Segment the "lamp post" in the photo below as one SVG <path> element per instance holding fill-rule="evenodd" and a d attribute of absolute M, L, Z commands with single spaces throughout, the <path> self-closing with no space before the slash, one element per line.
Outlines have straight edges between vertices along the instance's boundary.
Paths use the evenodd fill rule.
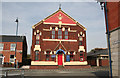
<path fill-rule="evenodd" d="M 15 51 L 15 55 L 14 60 L 15 58 L 14 65 L 15 69 L 16 67 L 16 56 L 17 44 L 17 40 L 18 28 L 18 17 L 15 22 L 17 23 L 16 34 L 16 42 Z"/>
<path fill-rule="evenodd" d="M 110 73 L 110 77 L 112 78 L 112 66 L 111 53 L 110 40 L 110 34 L 108 22 L 108 16 L 107 11 L 108 13 L 107 8 L 107 4 L 106 0 L 104 1 L 106 2 L 100 2 L 101 7 L 102 11 L 104 7 L 105 15 L 106 27 L 107 33 L 107 37 L 108 45 L 109 57 L 109 63 Z"/>

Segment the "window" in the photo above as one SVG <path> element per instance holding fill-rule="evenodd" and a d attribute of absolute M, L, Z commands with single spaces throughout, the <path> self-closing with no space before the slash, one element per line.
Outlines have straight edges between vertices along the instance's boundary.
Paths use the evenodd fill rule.
<path fill-rule="evenodd" d="M 10 55 L 10 62 L 13 62 L 13 64 L 15 60 L 14 59 L 14 55 Z"/>
<path fill-rule="evenodd" d="M 10 50 L 13 51 L 15 51 L 16 45 L 17 44 L 11 44 Z"/>
<path fill-rule="evenodd" d="M 66 27 L 65 32 L 65 39 L 68 39 L 68 29 Z"/>
<path fill-rule="evenodd" d="M 39 51 L 37 51 L 39 50 L 35 51 L 35 60 L 38 60 Z"/>
<path fill-rule="evenodd" d="M 36 34 L 36 44 L 39 44 L 39 40 L 40 38 L 39 34 Z"/>
<path fill-rule="evenodd" d="M 80 57 L 80 61 L 83 61 L 83 57 Z"/>
<path fill-rule="evenodd" d="M 83 41 L 83 38 L 81 37 L 79 37 L 79 41 Z"/>
<path fill-rule="evenodd" d="M 40 38 L 39 34 L 36 35 L 36 40 L 39 40 Z"/>
<path fill-rule="evenodd" d="M 70 52 L 70 61 L 73 61 L 73 52 Z"/>
<path fill-rule="evenodd" d="M 3 51 L 4 45 L 3 43 L 0 43 L 0 51 Z"/>
<path fill-rule="evenodd" d="M 36 44 L 39 44 L 39 40 L 36 40 Z"/>
<path fill-rule="evenodd" d="M 10 55 L 10 58 L 14 58 L 14 55 Z"/>
<path fill-rule="evenodd" d="M 82 45 L 82 42 L 79 42 L 79 46 Z"/>
<path fill-rule="evenodd" d="M 46 61 L 49 61 L 50 59 L 50 52 L 46 52 Z"/>
<path fill-rule="evenodd" d="M 62 29 L 60 27 L 58 30 L 58 39 L 62 39 Z"/>
<path fill-rule="evenodd" d="M 55 28 L 52 28 L 52 39 L 55 39 Z"/>
<path fill-rule="evenodd" d="M 83 56 L 83 54 L 80 54 L 80 56 Z"/>
<path fill-rule="evenodd" d="M 80 51 L 80 61 L 84 61 L 84 57 L 83 59 L 84 55 L 83 51 Z"/>
<path fill-rule="evenodd" d="M 83 51 L 80 51 L 80 53 L 83 53 Z"/>
<path fill-rule="evenodd" d="M 3 54 L 0 54 L 0 57 L 3 57 Z"/>

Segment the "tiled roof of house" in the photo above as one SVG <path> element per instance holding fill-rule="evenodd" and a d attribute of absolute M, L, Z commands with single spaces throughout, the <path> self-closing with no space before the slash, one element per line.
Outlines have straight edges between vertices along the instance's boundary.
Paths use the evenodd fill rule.
<path fill-rule="evenodd" d="M 108 49 L 106 48 L 96 48 L 87 53 L 87 56 L 93 56 L 104 55 L 108 55 Z"/>
<path fill-rule="evenodd" d="M 27 39 L 26 38 L 25 36 L 21 36 L 9 35 L 0 35 L 0 42 L 24 42 L 22 41 Z"/>

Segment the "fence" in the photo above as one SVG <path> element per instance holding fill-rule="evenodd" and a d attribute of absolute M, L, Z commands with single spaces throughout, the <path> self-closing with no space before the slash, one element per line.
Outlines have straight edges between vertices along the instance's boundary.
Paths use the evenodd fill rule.
<path fill-rule="evenodd" d="M 4 69 L 0 70 L 3 72 L 1 74 L 2 78 L 5 78 L 11 76 L 9 77 L 15 76 L 13 77 L 17 76 L 16 77 L 24 78 L 24 72 L 25 70 L 24 69 L 20 69 L 16 68 L 18 69 L 12 68 L 8 69 Z M 16 72 L 13 74 L 11 74 L 11 70 L 12 71 Z"/>

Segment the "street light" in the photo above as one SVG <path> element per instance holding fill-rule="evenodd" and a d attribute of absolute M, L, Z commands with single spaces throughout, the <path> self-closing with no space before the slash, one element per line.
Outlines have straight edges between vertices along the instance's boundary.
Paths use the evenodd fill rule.
<path fill-rule="evenodd" d="M 15 69 L 16 67 L 16 56 L 17 44 L 17 40 L 18 28 L 18 17 L 15 22 L 17 23 L 16 34 L 16 42 L 15 51 L 15 55 L 14 60 L 15 58 L 14 65 Z"/>
<path fill-rule="evenodd" d="M 108 21 L 107 8 L 107 4 L 106 0 L 104 1 L 106 2 L 100 2 L 101 7 L 102 11 L 104 7 L 105 15 L 106 25 L 107 31 L 107 35 L 108 47 L 109 51 L 108 49 L 109 53 L 109 62 L 110 70 L 110 74 L 111 78 L 112 78 L 112 65 L 111 54 L 110 41 L 110 33 L 109 28 Z"/>

